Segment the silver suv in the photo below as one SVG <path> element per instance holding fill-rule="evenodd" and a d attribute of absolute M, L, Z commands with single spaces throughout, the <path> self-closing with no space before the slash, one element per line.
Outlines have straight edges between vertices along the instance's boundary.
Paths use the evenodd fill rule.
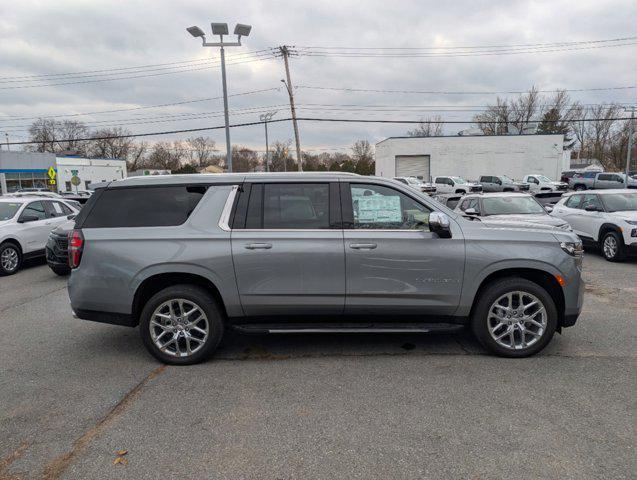
<path fill-rule="evenodd" d="M 522 357 L 536 353 L 547 345 L 556 330 L 574 325 L 582 307 L 581 242 L 573 233 L 557 230 L 493 227 L 465 218 L 419 192 L 391 180 L 340 173 L 308 174 L 244 174 L 137 177 L 114 182 L 96 191 L 77 218 L 75 229 L 69 234 L 69 261 L 73 270 L 68 284 L 72 309 L 78 318 L 134 327 L 139 326 L 144 345 L 161 362 L 188 365 L 203 360 L 216 349 L 226 328 L 248 333 L 327 332 L 411 332 L 454 331 L 468 324 L 484 347 L 501 356 Z"/>

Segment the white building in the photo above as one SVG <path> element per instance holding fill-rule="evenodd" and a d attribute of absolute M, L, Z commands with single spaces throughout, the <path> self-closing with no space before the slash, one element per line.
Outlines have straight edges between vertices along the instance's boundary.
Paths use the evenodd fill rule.
<path fill-rule="evenodd" d="M 57 156 L 51 153 L 0 151 L 0 194 L 10 193 L 25 188 L 48 188 L 53 191 L 67 191 L 86 190 L 90 184 L 127 178 L 126 162 L 124 160 L 100 158 L 92 159 L 74 156 Z M 52 168 L 55 173 L 54 183 L 52 183 L 48 172 Z M 73 176 L 78 177 L 78 186 L 73 185 Z"/>
<path fill-rule="evenodd" d="M 375 162 L 375 174 L 382 177 L 417 176 L 427 180 L 435 176 L 459 176 L 471 180 L 477 179 L 482 175 L 506 175 L 518 181 L 528 174 L 543 174 L 552 179 L 559 179 L 562 171 L 569 168 L 569 154 L 563 150 L 563 134 L 535 135 L 472 135 L 429 137 L 390 137 L 376 144 Z"/>

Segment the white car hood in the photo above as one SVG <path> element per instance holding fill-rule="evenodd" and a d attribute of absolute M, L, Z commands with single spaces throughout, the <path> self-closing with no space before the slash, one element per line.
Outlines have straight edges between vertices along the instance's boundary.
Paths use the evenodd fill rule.
<path fill-rule="evenodd" d="M 563 220 L 556 217 L 552 217 L 547 214 L 523 214 L 517 215 L 512 214 L 508 215 L 492 215 L 480 218 L 483 222 L 488 222 L 492 221 L 497 222 L 510 222 L 530 224 L 537 224 L 546 225 L 554 227 L 559 227 L 568 224 Z"/>
<path fill-rule="evenodd" d="M 637 211 L 619 211 L 615 212 L 612 212 L 608 214 L 609 216 L 620 219 L 624 220 L 637 221 Z"/>
<path fill-rule="evenodd" d="M 12 220 L 3 220 L 5 221 L 0 221 L 0 227 L 10 224 Z"/>

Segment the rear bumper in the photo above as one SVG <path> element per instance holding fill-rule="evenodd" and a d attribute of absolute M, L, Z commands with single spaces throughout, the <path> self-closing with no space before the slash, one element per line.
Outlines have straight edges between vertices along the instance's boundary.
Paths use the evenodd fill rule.
<path fill-rule="evenodd" d="M 79 319 L 115 325 L 131 327 L 136 327 L 138 323 L 132 315 L 108 312 L 89 310 L 82 310 L 78 309 L 73 311 L 73 316 Z"/>

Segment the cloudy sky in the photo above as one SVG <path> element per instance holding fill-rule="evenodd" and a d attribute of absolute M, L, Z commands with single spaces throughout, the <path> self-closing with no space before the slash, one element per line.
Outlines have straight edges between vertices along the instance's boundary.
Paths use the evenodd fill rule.
<path fill-rule="evenodd" d="M 289 118 L 282 59 L 274 57 L 271 49 L 281 45 L 294 45 L 291 70 L 300 116 L 328 118 L 417 119 L 438 114 L 449 120 L 467 120 L 496 97 L 494 92 L 521 91 L 536 85 L 542 90 L 623 87 L 636 86 L 637 40 L 614 43 L 570 43 L 636 37 L 637 4 L 634 0 L 520 1 L 457 0 L 452 2 L 413 0 L 265 1 L 261 0 L 107 1 L 54 0 L 3 2 L 0 17 L 0 132 L 8 132 L 11 141 L 26 140 L 28 124 L 40 115 L 64 115 L 96 127 L 121 125 L 136 133 L 223 125 L 219 52 L 217 48 L 204 48 L 184 30 L 194 24 L 209 32 L 209 21 L 252 24 L 254 28 L 242 47 L 227 48 L 231 123 L 255 122 L 263 111 L 278 110 L 276 117 Z M 360 137 L 375 142 L 388 136 L 404 134 L 409 125 L 301 122 L 300 130 L 303 149 L 345 149 Z M 572 92 L 571 97 L 585 103 L 636 102 L 637 88 Z M 263 149 L 263 126 L 233 128 L 232 143 Z M 271 140 L 288 140 L 294 135 L 290 121 L 271 125 Z M 224 150 L 223 129 L 207 134 Z M 429 93 L 366 92 L 345 89 L 433 92 Z M 446 125 L 445 133 L 453 134 L 468 125 Z M 184 133 L 151 139 L 184 138 Z M 471 94 L 446 94 L 434 92 L 475 92 Z M 545 43 L 570 45 L 536 47 Z"/>

